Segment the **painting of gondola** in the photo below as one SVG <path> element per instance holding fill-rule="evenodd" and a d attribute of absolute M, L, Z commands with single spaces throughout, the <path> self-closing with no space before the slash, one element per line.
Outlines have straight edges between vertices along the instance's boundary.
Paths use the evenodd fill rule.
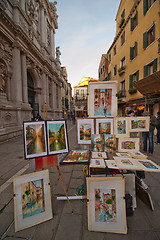
<path fill-rule="evenodd" d="M 24 135 L 24 141 L 25 157 L 26 159 L 45 156 L 47 155 L 47 145 L 46 134 L 45 123 L 46 122 L 42 121 L 34 122 L 25 122 L 23 123 Z"/>
<path fill-rule="evenodd" d="M 77 132 L 77 140 L 78 144 L 91 144 L 91 134 L 94 134 L 94 119 L 88 119 L 82 118 L 84 119 L 79 118 L 76 120 Z"/>
<path fill-rule="evenodd" d="M 66 127 L 66 123 L 65 120 L 59 120 L 55 121 L 47 121 L 47 136 L 48 154 L 50 155 L 62 153 L 66 153 L 69 151 L 67 135 Z"/>
<path fill-rule="evenodd" d="M 122 177 L 96 177 L 92 178 L 86 177 L 87 184 L 87 188 L 88 210 L 88 231 L 121 233 L 126 234 L 127 232 L 126 218 L 125 201 L 124 197 L 125 193 L 124 180 Z"/>
<path fill-rule="evenodd" d="M 88 85 L 88 91 L 89 95 L 88 102 L 88 107 L 89 117 L 113 117 L 117 116 L 117 99 L 116 97 L 117 83 L 113 81 L 106 82 L 102 81 L 97 81 L 99 82 L 89 82 Z"/>
<path fill-rule="evenodd" d="M 48 169 L 43 171 L 39 171 L 34 173 L 24 175 L 17 177 L 15 177 L 13 181 L 14 191 L 14 205 L 15 227 L 15 231 L 18 231 L 35 225 L 50 219 L 54 216 L 52 216 L 51 197 L 50 192 L 49 177 L 49 173 Z"/>

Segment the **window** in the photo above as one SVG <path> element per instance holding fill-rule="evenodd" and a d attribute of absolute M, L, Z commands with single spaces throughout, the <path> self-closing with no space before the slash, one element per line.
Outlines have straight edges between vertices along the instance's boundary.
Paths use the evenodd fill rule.
<path fill-rule="evenodd" d="M 125 62 L 125 58 L 124 56 L 121 60 L 120 64 L 121 68 L 125 67 L 126 63 Z"/>
<path fill-rule="evenodd" d="M 76 95 L 79 95 L 79 90 L 76 90 Z"/>
<path fill-rule="evenodd" d="M 116 44 L 114 47 L 114 57 L 116 54 Z"/>
<path fill-rule="evenodd" d="M 134 88 L 133 83 L 134 82 L 139 80 L 139 70 L 133 74 L 129 76 L 129 93 L 132 94 L 137 92 L 138 91 Z"/>
<path fill-rule="evenodd" d="M 133 60 L 138 54 L 138 42 L 135 42 L 135 45 L 132 47 L 130 47 L 130 60 Z"/>
<path fill-rule="evenodd" d="M 109 60 L 111 63 L 111 52 L 109 55 Z"/>
<path fill-rule="evenodd" d="M 148 11 L 156 0 L 143 0 L 143 11 L 144 15 L 145 15 L 147 11 Z"/>
<path fill-rule="evenodd" d="M 125 40 L 125 30 L 121 36 L 121 46 L 124 44 Z"/>
<path fill-rule="evenodd" d="M 119 26 L 121 28 L 123 24 L 125 21 L 125 9 L 124 9 L 121 15 L 121 18 Z"/>
<path fill-rule="evenodd" d="M 114 76 L 116 76 L 117 72 L 117 65 L 115 65 L 114 68 Z"/>
<path fill-rule="evenodd" d="M 120 87 L 121 91 L 123 91 L 124 93 L 125 89 L 125 80 L 121 81 Z"/>
<path fill-rule="evenodd" d="M 148 47 L 154 40 L 155 42 L 155 24 L 153 24 L 151 28 L 146 32 L 143 33 L 143 47 L 144 49 Z"/>
<path fill-rule="evenodd" d="M 131 31 L 133 31 L 138 24 L 138 10 L 132 19 L 131 17 Z"/>
<path fill-rule="evenodd" d="M 108 80 L 111 80 L 111 70 L 108 74 Z"/>
<path fill-rule="evenodd" d="M 144 66 L 144 77 L 148 76 L 152 74 L 153 74 L 153 72 L 157 71 L 157 58 L 155 59 L 150 63 Z"/>
<path fill-rule="evenodd" d="M 81 90 L 81 95 L 84 95 L 84 90 L 85 89 Z"/>

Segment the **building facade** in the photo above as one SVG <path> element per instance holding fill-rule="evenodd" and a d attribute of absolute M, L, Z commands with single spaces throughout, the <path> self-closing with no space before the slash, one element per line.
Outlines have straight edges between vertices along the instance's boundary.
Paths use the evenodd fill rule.
<path fill-rule="evenodd" d="M 92 81 L 90 82 L 98 81 L 98 79 L 96 79 L 88 77 L 83 77 L 79 83 L 79 84 L 74 87 L 74 101 L 75 113 L 75 117 L 87 117 L 88 115 L 87 107 L 88 99 L 88 82 Z"/>
<path fill-rule="evenodd" d="M 146 78 L 147 82 L 147 76 L 154 75 L 160 71 L 160 61 L 159 57 L 160 51 L 160 1 L 158 0 L 121 0 L 116 17 L 116 35 L 107 53 L 108 61 L 109 59 L 108 74 L 108 80 L 117 80 L 118 84 L 118 93 L 117 93 L 119 108 L 119 115 L 125 115 L 127 108 L 133 108 L 137 110 L 146 108 L 148 110 L 154 115 L 159 108 L 160 96 L 160 90 L 158 95 L 153 100 L 153 96 L 148 98 L 144 91 L 139 92 L 136 87 L 134 83 Z M 153 84 L 150 81 L 149 85 Z"/>
<path fill-rule="evenodd" d="M 108 68 L 109 62 L 107 56 L 107 54 L 102 54 L 100 62 L 98 72 L 98 74 L 99 78 L 98 76 L 99 81 L 102 81 L 107 80 L 108 74 Z"/>
<path fill-rule="evenodd" d="M 62 73 L 62 86 L 61 93 L 62 103 L 62 107 L 63 117 L 66 119 L 70 113 L 71 115 L 72 113 L 72 89 L 71 85 L 68 81 L 68 77 L 66 67 L 61 67 Z"/>
<path fill-rule="evenodd" d="M 45 112 L 47 111 L 47 118 L 49 119 L 62 118 L 61 95 L 61 84 L 62 86 L 60 59 L 60 51 L 58 46 L 55 52 L 55 31 L 58 27 L 57 18 L 56 2 L 50 4 L 48 0 L 6 0 L 4 1 L 0 1 L 0 62 L 1 66 L 0 71 L 0 141 L 22 134 L 23 121 L 27 121 L 35 117 L 38 113 L 43 117 Z"/>

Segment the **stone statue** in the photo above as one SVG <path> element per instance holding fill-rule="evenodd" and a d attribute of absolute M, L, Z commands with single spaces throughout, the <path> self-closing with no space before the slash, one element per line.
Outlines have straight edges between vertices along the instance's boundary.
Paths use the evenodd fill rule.
<path fill-rule="evenodd" d="M 56 60 L 60 61 L 60 57 L 61 53 L 59 49 L 60 49 L 59 45 L 57 48 L 56 46 Z"/>
<path fill-rule="evenodd" d="M 6 67 L 4 63 L 0 63 L 0 92 L 5 92 L 6 78 L 7 74 L 6 69 Z"/>

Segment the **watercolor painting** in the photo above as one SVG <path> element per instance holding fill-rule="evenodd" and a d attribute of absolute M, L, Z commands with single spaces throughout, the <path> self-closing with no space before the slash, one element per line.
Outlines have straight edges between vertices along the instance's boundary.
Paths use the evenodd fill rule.
<path fill-rule="evenodd" d="M 114 128 L 116 137 L 129 137 L 129 129 L 128 124 L 129 126 L 128 118 L 120 117 L 118 117 L 114 119 Z"/>
<path fill-rule="evenodd" d="M 92 152 L 92 158 L 105 158 L 103 159 L 108 158 L 108 156 L 106 152 Z"/>
<path fill-rule="evenodd" d="M 94 119 L 78 119 L 76 120 L 77 130 L 77 136 L 78 144 L 91 144 L 91 134 L 94 134 Z"/>
<path fill-rule="evenodd" d="M 44 171 L 39 171 L 32 173 L 16 177 L 13 179 L 14 195 L 14 208 L 15 226 L 15 230 L 16 232 L 20 230 L 28 228 L 53 218 L 52 212 L 51 199 L 51 195 L 49 181 L 49 170 L 42 170 Z"/>
<path fill-rule="evenodd" d="M 101 134 L 92 134 L 91 137 L 91 148 L 93 152 L 103 152 L 104 150 L 103 135 Z"/>
<path fill-rule="evenodd" d="M 118 153 L 117 151 L 116 155 L 120 157 L 126 158 L 130 158 L 131 156 L 129 153 L 123 152 Z"/>
<path fill-rule="evenodd" d="M 113 157 L 116 162 L 119 169 L 126 169 L 130 170 L 131 169 L 140 170 L 143 168 L 138 164 L 137 160 L 132 159 L 134 158 L 129 158 L 117 157 L 113 156 Z"/>
<path fill-rule="evenodd" d="M 90 168 L 106 168 L 105 162 L 103 158 L 102 159 L 98 158 L 100 159 L 91 159 L 90 162 Z"/>
<path fill-rule="evenodd" d="M 48 149 L 49 155 L 55 154 L 68 152 L 68 144 L 66 130 L 66 125 L 65 121 L 47 121 L 47 125 L 48 143 Z"/>
<path fill-rule="evenodd" d="M 65 158 L 61 160 L 60 164 L 75 163 L 80 164 L 89 164 L 90 158 L 90 151 L 88 150 L 71 150 L 67 155 L 66 157 L 65 155 Z"/>
<path fill-rule="evenodd" d="M 131 117 L 130 119 L 129 117 L 130 127 L 130 132 L 140 132 L 149 131 L 149 117 Z"/>
<path fill-rule="evenodd" d="M 23 123 L 24 133 L 24 141 L 25 153 L 25 157 L 26 159 L 31 158 L 43 156 L 47 155 L 46 135 L 45 124 L 45 122 L 44 121 L 40 121 L 38 122 L 25 122 Z"/>
<path fill-rule="evenodd" d="M 138 153 L 139 149 L 139 138 L 119 138 L 118 143 L 118 151 L 126 152 L 129 151 L 129 152 L 132 151 L 137 151 Z"/>
<path fill-rule="evenodd" d="M 22 212 L 23 218 L 26 218 L 41 213 L 45 211 L 44 196 L 44 190 L 43 183 L 43 179 L 39 179 L 37 180 L 25 183 L 21 185 L 22 204 Z"/>
<path fill-rule="evenodd" d="M 111 116 L 111 112 L 112 96 L 112 89 L 95 89 L 94 92 L 94 116 Z"/>
<path fill-rule="evenodd" d="M 105 134 L 103 135 L 104 137 L 104 151 L 110 153 L 115 153 L 116 149 L 116 140 L 115 135 L 111 134 Z"/>
<path fill-rule="evenodd" d="M 113 134 L 113 122 L 114 122 L 113 118 L 106 118 L 108 119 L 104 118 L 96 118 L 96 134 Z"/>
<path fill-rule="evenodd" d="M 155 171 L 160 172 L 160 166 L 154 163 L 153 161 L 149 160 L 136 160 L 143 166 L 143 170 L 146 171 L 154 171 L 157 172 Z"/>
<path fill-rule="evenodd" d="M 116 220 L 116 193 L 115 189 L 105 189 L 97 188 L 99 189 L 95 189 L 95 221 L 98 222 L 115 222 Z"/>

